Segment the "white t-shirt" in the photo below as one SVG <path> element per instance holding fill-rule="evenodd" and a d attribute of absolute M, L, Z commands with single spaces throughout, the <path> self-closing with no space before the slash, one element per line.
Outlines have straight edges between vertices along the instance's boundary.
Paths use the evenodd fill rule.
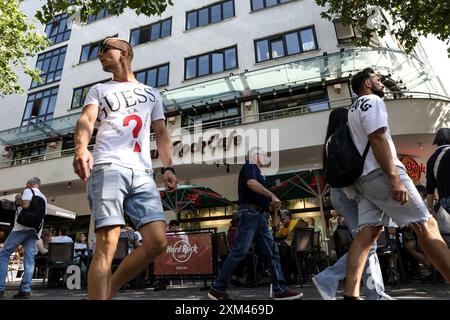
<path fill-rule="evenodd" d="M 83 105 L 96 104 L 99 108 L 97 121 L 98 129 L 93 155 L 95 164 L 106 163 L 112 163 L 136 169 L 152 169 L 150 154 L 150 130 L 152 121 L 165 119 L 161 95 L 153 88 L 141 83 L 127 82 L 118 82 L 113 80 L 106 83 L 97 84 L 91 87 Z"/>
<path fill-rule="evenodd" d="M 31 230 L 35 230 L 35 229 L 31 227 L 27 227 L 20 224 L 17 221 L 18 214 L 22 211 L 22 207 L 18 207 L 18 210 L 15 217 L 14 227 L 13 227 L 12 231 Z M 24 200 L 31 201 L 33 195 L 32 191 L 28 188 L 22 192 L 22 194 L 21 199 Z M 47 213 L 47 199 L 44 194 L 40 192 L 40 190 L 36 188 L 32 188 L 35 193 L 36 196 L 40 196 L 41 197 L 45 200 L 46 208 L 46 215 Z M 39 238 L 40 238 L 42 230 L 43 225 L 37 234 Z"/>
<path fill-rule="evenodd" d="M 392 139 L 388 125 L 388 115 L 384 101 L 378 96 L 374 94 L 360 96 L 352 105 L 349 110 L 348 119 L 350 130 L 355 144 L 360 154 L 362 155 L 368 142 L 368 135 L 374 132 L 380 128 L 387 128 L 386 137 L 389 144 L 393 160 L 396 166 L 404 167 L 400 160 L 397 157 L 396 149 Z M 381 168 L 375 157 L 372 148 L 370 148 L 365 161 L 362 176 L 366 175 L 376 169 Z"/>
<path fill-rule="evenodd" d="M 51 238 L 50 242 L 53 243 L 71 243 L 74 241 L 69 236 L 65 235 L 61 236 L 56 236 Z"/>

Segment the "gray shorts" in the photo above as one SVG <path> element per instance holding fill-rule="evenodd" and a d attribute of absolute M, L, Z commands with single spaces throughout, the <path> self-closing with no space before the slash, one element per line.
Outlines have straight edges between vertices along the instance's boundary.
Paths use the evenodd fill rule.
<path fill-rule="evenodd" d="M 87 192 L 89 204 L 91 209 L 95 224 L 95 229 L 111 226 L 120 225 L 125 225 L 124 212 L 129 216 L 137 229 L 143 225 L 155 221 L 164 221 L 165 219 L 161 202 L 160 196 L 151 172 L 145 172 L 110 163 L 101 164 L 95 165 L 87 184 Z"/>
<path fill-rule="evenodd" d="M 432 217 L 425 205 L 412 181 L 403 168 L 397 167 L 400 178 L 408 193 L 408 201 L 405 205 L 401 205 L 398 201 L 393 200 L 389 188 L 389 181 L 382 169 L 377 169 L 360 178 L 355 182 L 354 187 L 358 194 L 357 199 L 358 203 L 359 227 L 366 225 L 387 225 L 389 216 L 400 227 L 417 222 L 425 222 Z"/>

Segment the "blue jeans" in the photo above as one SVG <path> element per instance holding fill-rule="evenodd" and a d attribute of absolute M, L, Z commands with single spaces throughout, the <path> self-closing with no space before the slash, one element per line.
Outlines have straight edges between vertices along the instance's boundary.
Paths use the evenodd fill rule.
<path fill-rule="evenodd" d="M 12 231 L 5 242 L 3 247 L 0 251 L 0 291 L 4 291 L 9 259 L 11 254 L 16 250 L 19 245 L 23 245 L 24 249 L 24 272 L 20 291 L 27 292 L 31 292 L 31 285 L 35 264 L 35 256 L 37 252 L 37 247 L 36 243 L 38 239 L 35 230 L 22 230 L 20 231 Z"/>
<path fill-rule="evenodd" d="M 366 289 L 366 294 L 368 299 L 377 299 L 381 296 L 384 296 L 384 285 L 378 257 L 376 253 L 376 242 L 374 242 L 369 252 L 368 259 L 363 275 L 363 282 Z M 344 216 L 345 222 L 353 234 L 358 225 L 358 208 L 356 200 L 349 200 L 341 188 L 332 188 L 330 193 L 331 197 L 331 201 L 335 209 Z M 347 265 L 347 254 L 345 254 L 332 266 L 325 269 L 320 275 L 328 278 L 332 281 L 337 282 L 345 278 Z"/>
<path fill-rule="evenodd" d="M 227 289 L 229 280 L 232 274 L 241 261 L 245 258 L 253 241 L 254 241 L 259 253 L 267 260 L 274 262 L 275 267 L 272 271 L 273 285 L 274 292 L 283 292 L 288 290 L 281 268 L 279 252 L 277 246 L 274 246 L 274 240 L 268 224 L 268 212 L 257 212 L 252 206 L 240 205 L 238 212 L 240 219 L 240 223 L 236 235 L 235 245 L 233 247 L 213 285 L 213 289 L 224 293 Z"/>

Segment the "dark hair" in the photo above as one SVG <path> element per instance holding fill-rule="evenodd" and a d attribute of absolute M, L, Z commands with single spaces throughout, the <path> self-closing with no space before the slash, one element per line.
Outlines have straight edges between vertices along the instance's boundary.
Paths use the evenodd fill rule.
<path fill-rule="evenodd" d="M 178 220 L 174 219 L 169 222 L 169 226 L 179 226 L 180 224 Z"/>
<path fill-rule="evenodd" d="M 359 95 L 359 92 L 363 84 L 366 80 L 370 79 L 371 75 L 375 73 L 375 71 L 371 68 L 366 68 L 354 75 L 351 80 L 351 85 L 352 89 L 355 94 Z"/>
<path fill-rule="evenodd" d="M 331 135 L 342 125 L 346 123 L 348 118 L 348 109 L 342 107 L 333 109 L 329 115 L 328 125 L 323 148 L 323 169 L 326 169 L 326 162 L 327 158 L 326 151 L 326 144 Z"/>
<path fill-rule="evenodd" d="M 434 139 L 433 144 L 439 146 L 443 145 L 450 144 L 450 128 L 440 128 L 437 132 Z"/>
<path fill-rule="evenodd" d="M 68 233 L 70 229 L 69 226 L 65 225 L 61 225 L 59 230 L 62 235 L 66 236 Z"/>

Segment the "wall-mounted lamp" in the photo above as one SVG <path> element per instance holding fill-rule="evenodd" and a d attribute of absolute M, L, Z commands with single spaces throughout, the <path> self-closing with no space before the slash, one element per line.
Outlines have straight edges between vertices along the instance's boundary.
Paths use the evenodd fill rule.
<path fill-rule="evenodd" d="M 223 109 L 224 105 L 222 100 L 219 100 L 219 104 L 221 108 L 222 107 Z"/>
<path fill-rule="evenodd" d="M 176 122 L 176 118 L 174 117 L 168 117 L 167 120 L 171 125 L 174 125 Z"/>
<path fill-rule="evenodd" d="M 239 100 L 235 95 L 234 100 L 237 105 L 239 102 Z"/>
<path fill-rule="evenodd" d="M 70 182 L 68 182 L 67 187 L 69 189 L 71 189 L 72 185 L 72 183 Z"/>
<path fill-rule="evenodd" d="M 52 142 L 48 144 L 49 147 L 53 149 L 57 149 L 56 148 L 58 144 L 57 142 Z"/>
<path fill-rule="evenodd" d="M 423 145 L 420 141 L 418 144 L 419 149 L 422 150 L 423 150 Z"/>
<path fill-rule="evenodd" d="M 289 94 L 293 94 L 292 93 L 293 90 L 291 86 L 288 86 L 288 90 Z"/>
<path fill-rule="evenodd" d="M 275 98 L 277 96 L 277 92 L 276 89 L 273 89 L 272 93 Z"/>

